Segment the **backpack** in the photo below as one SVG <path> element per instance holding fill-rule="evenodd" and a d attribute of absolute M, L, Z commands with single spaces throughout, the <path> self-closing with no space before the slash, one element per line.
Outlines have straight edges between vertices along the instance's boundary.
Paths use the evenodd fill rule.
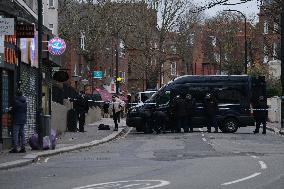
<path fill-rule="evenodd" d="M 110 129 L 109 125 L 101 124 L 98 126 L 98 130 L 110 130 Z"/>

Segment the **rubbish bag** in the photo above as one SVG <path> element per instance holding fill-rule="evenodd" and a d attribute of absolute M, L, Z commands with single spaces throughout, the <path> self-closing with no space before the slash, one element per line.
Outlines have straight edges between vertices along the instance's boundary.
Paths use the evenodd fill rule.
<path fill-rule="evenodd" d="M 56 131 L 53 129 L 51 129 L 51 132 L 50 136 L 47 136 L 43 137 L 43 150 L 54 149 L 55 149 L 56 145 Z M 32 150 L 39 150 L 38 135 L 39 134 L 34 134 L 29 137 L 29 144 Z"/>
<path fill-rule="evenodd" d="M 32 150 L 38 150 L 39 149 L 38 138 L 38 134 L 34 134 L 30 136 L 29 139 L 29 144 Z"/>
<path fill-rule="evenodd" d="M 47 150 L 50 149 L 50 140 L 49 136 L 44 136 L 43 139 L 43 150 Z"/>

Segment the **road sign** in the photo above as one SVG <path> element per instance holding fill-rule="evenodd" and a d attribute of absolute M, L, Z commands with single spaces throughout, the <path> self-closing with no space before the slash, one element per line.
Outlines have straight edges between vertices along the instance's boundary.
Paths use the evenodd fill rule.
<path fill-rule="evenodd" d="M 63 54 L 66 48 L 66 45 L 64 40 L 58 37 L 55 37 L 51 39 L 48 43 L 48 51 L 53 55 L 59 55 Z"/>
<path fill-rule="evenodd" d="M 92 75 L 93 78 L 97 78 L 101 79 L 103 76 L 103 75 L 102 71 L 94 71 L 93 70 Z"/>

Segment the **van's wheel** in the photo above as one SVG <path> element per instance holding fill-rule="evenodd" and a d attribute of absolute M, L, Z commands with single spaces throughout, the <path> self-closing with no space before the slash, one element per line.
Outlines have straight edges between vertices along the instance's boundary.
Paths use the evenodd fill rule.
<path fill-rule="evenodd" d="M 238 120 L 234 118 L 228 118 L 224 120 L 223 123 L 222 129 L 219 129 L 223 132 L 224 129 L 224 132 L 233 133 L 237 131 L 238 129 Z"/>

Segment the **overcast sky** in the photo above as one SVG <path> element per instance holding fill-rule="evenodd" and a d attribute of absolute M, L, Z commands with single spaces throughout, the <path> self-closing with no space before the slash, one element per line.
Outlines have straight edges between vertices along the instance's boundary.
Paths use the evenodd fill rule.
<path fill-rule="evenodd" d="M 259 9 L 258 4 L 259 6 L 259 1 L 257 0 L 251 0 L 250 2 L 242 3 L 244 4 L 234 5 L 218 5 L 214 7 L 207 10 L 205 11 L 206 15 L 211 16 L 215 16 L 218 11 L 221 11 L 225 9 L 234 9 L 243 12 L 247 17 L 251 17 L 251 15 L 257 15 L 255 14 L 259 13 Z M 218 1 L 216 0 L 193 0 L 195 3 L 201 6 L 207 5 L 211 2 Z M 240 0 L 229 0 L 228 3 L 229 4 L 235 3 L 239 3 L 242 1 Z"/>

